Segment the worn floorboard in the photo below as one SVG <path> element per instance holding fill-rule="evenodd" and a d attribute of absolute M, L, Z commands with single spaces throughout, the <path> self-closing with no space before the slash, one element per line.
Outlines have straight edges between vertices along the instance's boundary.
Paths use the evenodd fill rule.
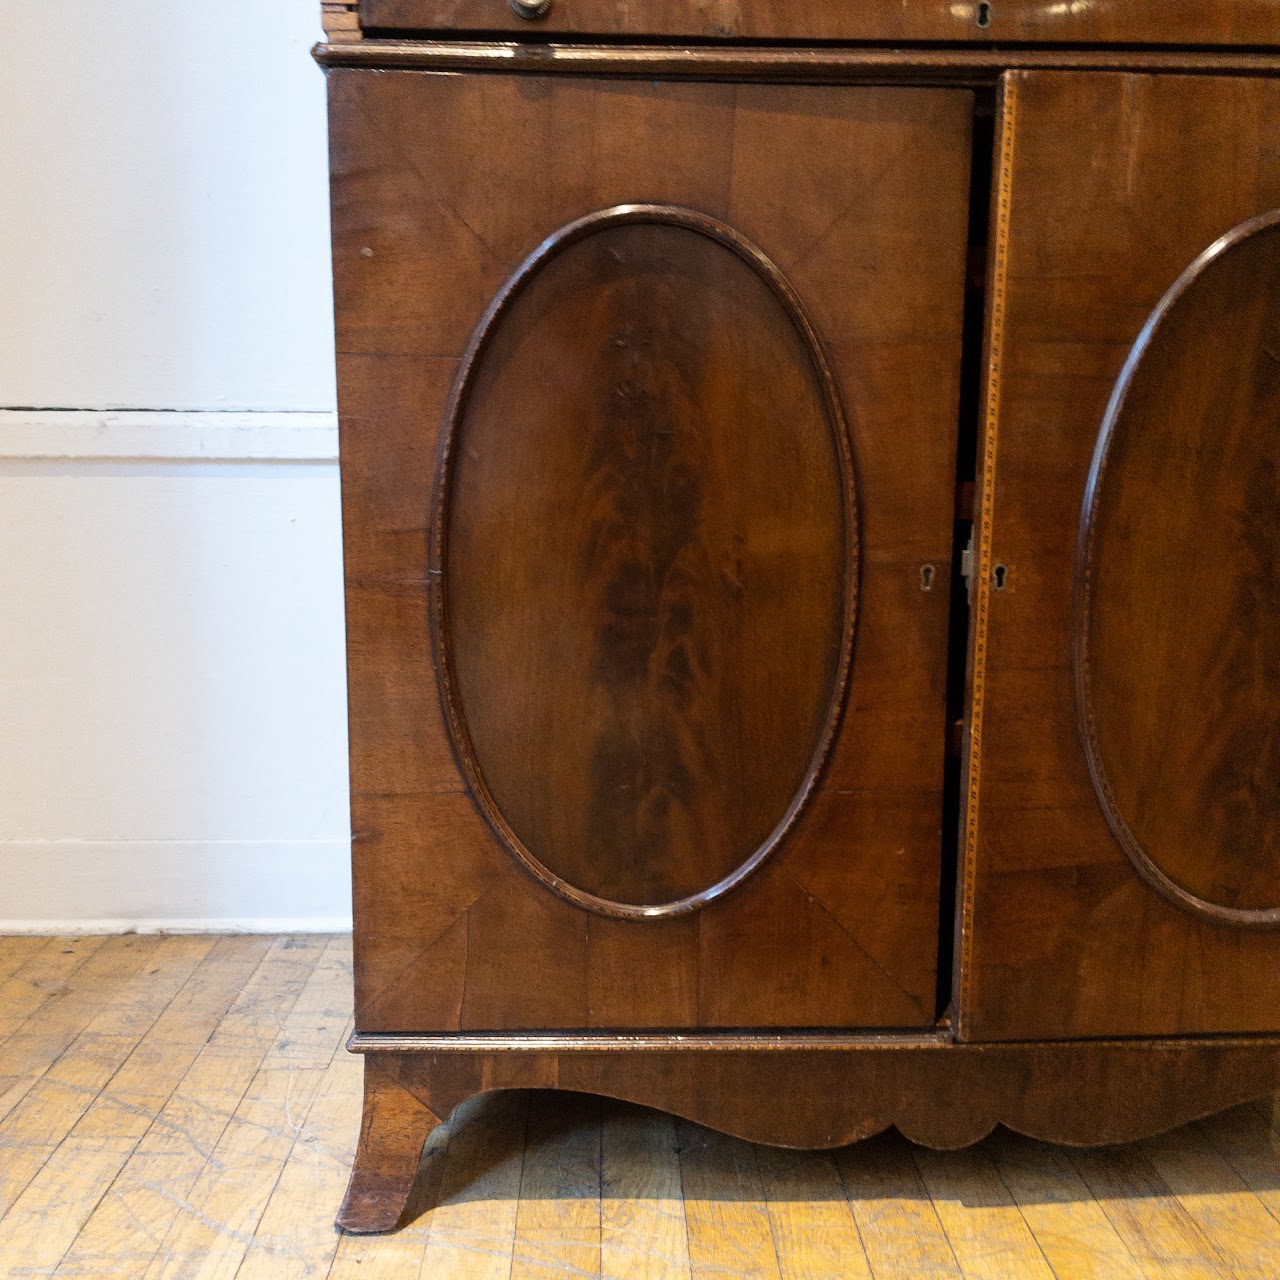
<path fill-rule="evenodd" d="M 351 951 L 348 937 L 134 938 L 0 938 L 0 1276 L 365 1280 L 387 1278 L 545 1280 L 556 1277 L 819 1280 L 1031 1280 L 1128 1280 L 1280 1277 L 1280 1110 L 1273 1102 L 1244 1106 L 1150 1141 L 1095 1151 L 1067 1150 L 1000 1131 L 968 1151 L 941 1154 L 913 1147 L 892 1132 L 835 1153 L 796 1153 L 757 1147 L 640 1107 L 568 1094 L 511 1092 L 471 1100 L 435 1132 L 424 1150 L 408 1226 L 385 1237 L 339 1237 L 331 1227 L 353 1154 L 361 1097 L 360 1063 L 341 1048 L 350 1029 Z"/>

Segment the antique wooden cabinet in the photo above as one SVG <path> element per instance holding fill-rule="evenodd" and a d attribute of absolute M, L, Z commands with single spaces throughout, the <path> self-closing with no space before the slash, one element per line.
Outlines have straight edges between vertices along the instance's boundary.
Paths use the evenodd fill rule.
<path fill-rule="evenodd" d="M 1150 1133 L 1280 1086 L 1280 22 L 1270 0 L 828 4 L 825 0 L 364 0 L 325 4 L 332 152 L 333 233 L 349 652 L 358 1051 L 365 1053 L 365 1123 L 341 1226 L 363 1232 L 395 1227 L 429 1129 L 471 1093 L 510 1087 L 558 1087 L 632 1098 L 762 1142 L 833 1147 L 891 1125 L 935 1147 L 970 1143 L 999 1122 L 1048 1139 L 1091 1144 Z"/>

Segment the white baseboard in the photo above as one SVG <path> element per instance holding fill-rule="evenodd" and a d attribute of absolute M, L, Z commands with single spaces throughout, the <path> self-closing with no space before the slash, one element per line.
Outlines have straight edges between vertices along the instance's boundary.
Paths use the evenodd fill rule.
<path fill-rule="evenodd" d="M 342 932 L 351 929 L 349 841 L 342 839 L 284 841 L 132 841 L 64 840 L 0 841 L 0 882 L 4 887 L 0 934 L 85 934 L 177 932 Z M 289 903 L 290 915 L 263 915 L 263 905 Z"/>
<path fill-rule="evenodd" d="M 338 454 L 336 413 L 303 411 L 259 412 L 148 410 L 18 409 L 0 409 L 0 459 L 156 460 L 177 461 L 336 461 Z"/>
<path fill-rule="evenodd" d="M 353 925 L 349 917 L 293 918 L 250 917 L 241 919 L 87 919 L 9 920 L 0 918 L 0 936 L 17 935 L 75 937 L 133 933 L 142 934 L 338 934 L 350 932 Z"/>
<path fill-rule="evenodd" d="M 0 410 L 0 800 L 0 932 L 319 931 L 350 928 L 340 522 L 334 415 Z"/>

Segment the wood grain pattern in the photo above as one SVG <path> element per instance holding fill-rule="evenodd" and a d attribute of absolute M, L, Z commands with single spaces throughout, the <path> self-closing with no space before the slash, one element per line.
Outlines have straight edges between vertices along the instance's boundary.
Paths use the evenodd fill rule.
<path fill-rule="evenodd" d="M 140 1140 L 120 1164 L 108 1190 L 97 1202 L 59 1264 L 60 1273 L 69 1276 L 100 1276 L 108 1265 L 123 1265 L 136 1274 L 144 1274 L 154 1258 L 290 1010 L 323 952 L 324 942 L 316 939 L 274 938 L 270 948 Z M 103 993 L 104 1001 L 119 997 L 114 993 Z"/>
<path fill-rule="evenodd" d="M 1160 1275 L 1174 1273 L 1208 1278 L 1227 1265 L 1176 1196 L 1162 1180 L 1140 1150 L 1131 1147 L 1112 1150 L 1074 1152 L 1070 1160 L 1090 1192 L 1099 1203 L 1128 1250 L 1146 1272 Z"/>
<path fill-rule="evenodd" d="M 432 584 L 437 670 L 458 757 L 496 835 L 548 888 L 593 911 L 642 919 L 696 909 L 739 883 L 782 841 L 811 791 L 836 729 L 852 646 L 857 588 L 857 515 L 847 433 L 828 365 L 792 287 L 765 255 L 715 218 L 673 206 L 630 205 L 589 214 L 551 234 L 496 296 L 464 358 L 449 409 L 435 508 Z"/>
<path fill-rule="evenodd" d="M 0 1212 L 9 1210 L 59 1142 L 117 1070 L 140 1035 L 161 1012 L 173 993 L 174 972 L 166 973 L 165 986 L 151 982 L 144 968 L 163 955 L 175 969 L 183 962 L 188 968 L 178 976 L 179 986 L 200 958 L 199 942 L 163 949 L 158 938 L 141 938 L 104 949 L 115 963 L 98 971 L 104 981 L 126 979 L 125 997 L 117 1005 L 96 1011 L 65 1040 L 52 1059 L 28 1060 L 7 1091 L 5 1113 L 0 1123 L 0 1143 L 14 1151 L 0 1166 Z M 16 1035 L 3 1048 L 17 1057 L 25 1046 Z"/>
<path fill-rule="evenodd" d="M 925 1038 L 849 1036 L 841 1040 L 796 1036 L 777 1041 L 744 1036 L 719 1046 L 678 1037 L 651 1037 L 638 1042 L 607 1035 L 540 1047 L 535 1035 L 487 1049 L 473 1037 L 446 1048 L 441 1037 L 415 1051 L 406 1037 L 388 1038 L 388 1047 L 373 1047 L 374 1036 L 360 1039 L 380 1079 L 393 1081 L 441 1116 L 465 1099 L 487 1089 L 558 1087 L 652 1105 L 734 1136 L 784 1147 L 828 1149 L 877 1133 L 891 1125 L 930 1148 L 949 1150 L 975 1143 L 999 1124 L 1034 1137 L 1083 1146 L 1132 1141 L 1267 1093 L 1280 1066 L 1280 1042 L 1264 1038 L 1013 1043 L 974 1045 Z M 786 1087 L 792 1104 L 784 1109 L 769 1104 Z"/>
<path fill-rule="evenodd" d="M 391 1231 L 397 1226 L 417 1174 L 421 1153 L 428 1138 L 441 1119 L 411 1094 L 397 1086 L 378 1065 L 364 1073 L 364 1092 L 359 1142 L 353 1157 L 352 1177 L 336 1219 L 338 1227 L 351 1233 L 367 1234 Z"/>
<path fill-rule="evenodd" d="M 579 1095 L 568 1108 L 560 1106 L 556 1095 L 542 1094 L 531 1098 L 525 1136 L 525 1150 L 521 1173 L 511 1280 L 528 1280 L 572 1274 L 591 1275 L 601 1272 L 602 1145 L 600 1100 Z"/>
<path fill-rule="evenodd" d="M 1100 432 L 1084 500 L 1076 567 L 1075 676 L 1081 727 L 1093 781 L 1112 832 L 1143 875 L 1171 900 L 1216 921 L 1241 925 L 1280 924 L 1280 521 L 1280 449 L 1274 428 L 1280 417 L 1280 210 L 1233 228 L 1187 268 L 1147 322 L 1119 379 Z"/>
<path fill-rule="evenodd" d="M 980 1045 L 890 1036 L 829 1040 L 800 1036 L 773 1039 L 576 1037 L 507 1037 L 428 1038 L 363 1036 L 371 1087 L 405 1123 L 387 1124 L 373 1141 L 368 1118 L 340 1222 L 347 1230 L 384 1231 L 402 1215 L 412 1189 L 406 1180 L 435 1116 L 444 1116 L 482 1091 L 555 1087 L 658 1107 L 728 1136 L 680 1140 L 691 1262 L 696 1271 L 701 1237 L 723 1233 L 748 1242 L 773 1235 L 760 1198 L 748 1188 L 760 1178 L 756 1158 L 734 1138 L 796 1148 L 835 1148 L 894 1127 L 925 1146 L 947 1151 L 976 1143 L 999 1124 L 1028 1135 L 1084 1146 L 1131 1141 L 1272 1091 L 1280 1081 L 1280 1042 L 1257 1039 L 1186 1041 L 1169 1040 Z M 960 1268 L 982 1274 L 973 1238 L 999 1241 L 1002 1252 L 1041 1259 L 1014 1202 L 985 1155 L 946 1166 L 949 1180 L 961 1176 L 960 1198 L 989 1198 L 990 1222 L 964 1218 L 963 1232 L 941 1220 Z M 718 1150 L 705 1177 L 702 1163 L 708 1146 Z M 945 1197 L 930 1187 L 935 1204 Z"/>
<path fill-rule="evenodd" d="M 29 1074 L 37 1078 L 84 1030 L 96 1014 L 92 1004 L 95 994 L 133 976 L 147 961 L 156 944 L 153 940 L 119 936 L 53 937 L 27 957 L 0 990 L 0 1076 L 10 1088 L 18 1075 Z M 5 1094 L 7 1101 L 16 1101 L 19 1095 Z"/>
<path fill-rule="evenodd" d="M 601 1122 L 601 1275 L 619 1280 L 665 1280 L 690 1276 L 690 1245 L 676 1125 L 670 1116 L 634 1107 L 604 1104 Z"/>
<path fill-rule="evenodd" d="M 321 7 L 321 20 L 326 40 L 335 43 L 358 42 L 362 39 L 356 3 L 345 0 L 324 0 Z"/>
<path fill-rule="evenodd" d="M 997 1133 L 986 1143 L 987 1151 L 1044 1257 L 1056 1276 L 1095 1277 L 1099 1280 L 1141 1280 L 1153 1272 L 1142 1267 L 1080 1177 L 1067 1151 L 1007 1133 Z"/>
<path fill-rule="evenodd" d="M 1037 1241 L 987 1152 L 970 1149 L 943 1160 L 937 1152 L 917 1152 L 916 1162 L 955 1257 L 966 1276 L 983 1276 L 993 1280 L 1013 1276 L 1054 1280 L 1054 1276 Z"/>
<path fill-rule="evenodd" d="M 44 945 L 31 952 L 14 948 L 19 962 L 0 987 L 0 1036 L 6 1039 L 20 1032 L 29 1021 L 39 1015 L 43 1020 L 64 1011 L 75 1017 L 74 1008 L 68 1011 L 60 998 L 68 989 L 69 980 L 109 941 L 103 937 L 43 939 Z M 95 961 L 90 973 L 95 974 L 112 961 L 120 944 L 107 946 L 106 957 Z M 0 1075 L 9 1075 L 8 1071 L 0 1070 Z"/>
<path fill-rule="evenodd" d="M 925 0 L 905 6 L 889 0 L 871 0 L 852 6 L 827 4 L 820 0 L 710 0 L 693 6 L 676 0 L 652 0 L 640 9 L 622 0 L 554 0 L 545 16 L 533 22 L 515 15 L 504 0 L 360 0 L 361 25 L 366 29 L 509 31 L 535 39 L 551 33 L 632 34 L 673 37 L 774 39 L 987 42 L 991 41 L 1114 42 L 1182 44 L 1275 44 L 1274 12 L 1265 0 L 1174 0 L 1161 4 L 1123 0 L 1096 0 L 1086 5 L 1064 5 L 1053 0 L 1008 0 L 984 6 L 970 0 L 957 4 L 941 0 Z"/>
<path fill-rule="evenodd" d="M 644 1273 L 651 1262 L 619 1244 L 628 1222 L 676 1274 L 895 1274 L 862 1230 L 876 1216 L 835 1198 L 869 1176 L 856 1160 L 761 1154 L 746 1142 L 834 1148 L 890 1127 L 941 1151 L 979 1141 L 997 1125 L 1081 1145 L 1137 1139 L 1276 1087 L 1280 1001 L 1280 941 L 1227 926 L 1275 911 L 1274 753 L 1241 744 L 1275 727 L 1274 445 L 1277 267 L 1262 228 L 1198 273 L 1122 383 L 1085 498 L 1099 422 L 1126 352 L 1170 283 L 1216 236 L 1280 202 L 1280 87 L 1270 33 L 1251 8 L 1164 6 L 1162 38 L 1196 48 L 1028 50 L 1038 39 L 1139 41 L 1153 19 L 1138 6 L 977 5 L 978 46 L 912 51 L 384 43 L 329 50 L 350 651 L 358 1046 L 369 1054 L 365 1122 L 343 1226 L 381 1232 L 421 1208 L 420 1166 L 441 1179 L 442 1208 L 402 1255 L 451 1274 Z M 912 1266 L 970 1276 L 1242 1271 L 1270 1249 L 1253 1148 L 1241 1173 L 1211 1145 L 1155 1144 L 1046 1161 L 1011 1139 L 953 1158 L 915 1153 L 887 1179 L 912 1203 L 886 1220 L 899 1239 L 918 1229 Z M 954 457 L 967 213 L 972 305 L 985 249 L 987 305 L 954 1022 L 935 1008 L 948 604 L 924 570 L 951 582 L 952 517 L 965 518 Z M 965 6 L 806 13 L 788 5 L 663 7 L 645 12 L 646 34 L 838 39 L 865 20 L 888 42 L 914 23 L 965 21 Z M 966 185 L 987 166 L 971 97 L 959 89 L 733 83 L 753 76 L 992 81 L 1001 39 L 1026 42 L 1007 61 L 1060 57 L 1077 72 L 1009 72 L 1000 88 L 990 235 Z M 539 27 L 434 0 L 363 0 L 369 22 L 627 35 L 641 19 L 631 6 L 559 0 Z M 627 1145 L 595 1094 L 667 1109 Z M 1244 71 L 1255 78 L 1085 73 L 1110 57 L 1112 66 Z M 842 688 L 855 585 L 859 618 L 845 714 L 818 769 Z M 490 77 L 342 69 L 344 64 L 513 70 Z M 1152 889 L 1154 867 L 1204 908 L 1198 919 Z M 443 1160 L 420 1155 L 428 1131 L 459 1106 Z M 1074 533 L 1084 499 L 1087 525 L 1073 623 Z M 559 1125 L 545 1089 L 585 1095 Z M 221 1208 L 213 1253 L 239 1258 Z M 649 1159 L 659 1211 L 637 1211 Z M 1073 635 L 1087 732 L 1077 740 Z M 340 1273 L 377 1255 L 337 1249 Z M 1231 1186 L 1230 1208 L 1203 1194 L 1208 1182 Z M 824 1206 L 800 1221 L 799 1189 Z"/>
<path fill-rule="evenodd" d="M 681 1122 L 676 1127 L 691 1275 L 700 1279 L 735 1274 L 753 1274 L 773 1280 L 781 1278 L 780 1262 L 764 1198 L 764 1190 L 753 1148 L 741 1140 Z"/>
<path fill-rule="evenodd" d="M 871 1280 L 872 1273 L 863 1240 L 834 1159 L 775 1148 L 757 1148 L 755 1153 L 781 1280 L 839 1280 L 849 1277 Z"/>
<path fill-rule="evenodd" d="M 1009 78 L 1017 97 L 1013 151 L 1005 160 L 1010 201 L 1004 342 L 987 357 L 1002 359 L 990 572 L 1004 566 L 1004 587 L 990 590 L 989 625 L 970 640 L 984 647 L 986 678 L 981 750 L 980 822 L 968 841 L 970 918 L 961 959 L 960 1026 L 969 1039 L 1270 1031 L 1280 1009 L 1280 938 L 1200 921 L 1159 895 L 1139 876 L 1108 828 L 1095 794 L 1077 729 L 1072 662 L 1072 589 L 1076 530 L 1099 426 L 1126 355 L 1156 304 L 1191 260 L 1230 228 L 1280 203 L 1280 157 L 1268 142 L 1280 125 L 1280 83 L 1228 79 L 1021 73 Z"/>
<path fill-rule="evenodd" d="M 423 1211 L 439 1202 L 446 1154 L 455 1133 L 470 1125 L 475 1111 L 484 1109 L 483 1102 L 478 1100 L 472 1104 L 465 1104 L 432 1132 L 420 1159 L 417 1179 L 400 1228 L 392 1235 L 367 1235 L 339 1233 L 329 1272 L 330 1280 L 394 1280 L 419 1273 L 430 1237 L 432 1213 Z M 325 1224 L 332 1230 L 332 1221 Z"/>
<path fill-rule="evenodd" d="M 308 1115 L 349 1025 L 350 959 L 346 938 L 330 939 L 286 1016 L 279 1023 L 277 1034 L 217 1138 L 206 1163 L 187 1191 L 145 1274 L 151 1280 L 182 1280 L 235 1274 L 240 1268 L 273 1191 L 300 1135 L 295 1119 Z M 237 1168 L 237 1177 L 230 1181 L 222 1172 L 229 1164 Z"/>
<path fill-rule="evenodd" d="M 228 938 L 211 945 L 202 938 L 182 956 L 157 957 L 165 972 L 149 981 L 148 997 L 168 1002 L 151 1026 L 131 1046 L 121 1065 L 73 1123 L 74 1107 L 64 1108 L 59 1124 L 69 1129 L 7 1211 L 0 1239 L 0 1274 L 21 1274 L 21 1269 L 51 1269 L 60 1262 L 100 1200 L 117 1177 L 122 1162 L 132 1153 L 211 1034 L 215 1031 L 270 943 L 265 938 Z"/>
<path fill-rule="evenodd" d="M 57 939 L 32 936 L 7 936 L 0 938 L 0 983 L 6 983 L 15 972 L 25 966 L 39 952 L 47 949 L 53 953 Z"/>
<path fill-rule="evenodd" d="M 339 1050 L 331 1059 L 317 1094 L 254 1231 L 254 1237 L 236 1274 L 238 1280 L 297 1280 L 331 1271 L 340 1238 L 325 1215 L 342 1197 L 356 1146 L 356 1131 L 350 1120 L 361 1104 L 361 1073 L 353 1068 L 350 1055 Z"/>
<path fill-rule="evenodd" d="M 1242 1274 L 1275 1272 L 1280 1265 L 1280 1226 L 1259 1197 L 1243 1195 L 1247 1185 L 1212 1144 L 1179 1135 L 1162 1135 L 1141 1144 L 1141 1151 L 1161 1181 L 1168 1187 L 1204 1237 L 1227 1265 Z"/>
<path fill-rule="evenodd" d="M 449 1143 L 442 1166 L 439 1203 L 433 1214 L 421 1266 L 422 1276 L 456 1276 L 463 1280 L 502 1280 L 510 1275 L 513 1266 L 530 1098 L 527 1094 L 513 1093 L 502 1097 L 494 1108 L 475 1108 L 471 1125 L 459 1125 Z"/>
<path fill-rule="evenodd" d="M 879 1280 L 898 1276 L 934 1280 L 962 1275 L 909 1146 L 894 1132 L 878 1135 L 840 1150 L 834 1156 L 872 1274 Z"/>
<path fill-rule="evenodd" d="M 957 1235 L 966 1238 L 975 1270 L 960 1272 L 919 1173 L 921 1153 L 892 1131 L 834 1154 L 787 1152 L 719 1142 L 691 1124 L 642 1107 L 547 1090 L 485 1094 L 462 1105 L 428 1142 L 405 1228 L 391 1236 L 338 1236 L 333 1232 L 334 1180 L 342 1177 L 359 1127 L 359 1060 L 340 1051 L 330 1059 L 311 1107 L 295 1087 L 284 1130 L 290 1149 L 273 1182 L 260 1177 L 255 1147 L 218 1141 L 269 1048 L 276 1072 L 302 1085 L 324 1053 L 320 1040 L 306 1034 L 335 1014 L 340 1027 L 352 1012 L 345 977 L 330 1010 L 338 970 L 345 968 L 346 940 L 276 938 L 131 1155 L 129 1126 L 144 1122 L 127 1104 L 144 1099 L 145 1069 L 167 1084 L 202 1038 L 236 970 L 267 939 L 213 939 L 206 957 L 183 985 L 177 951 L 155 959 L 153 980 L 176 994 L 150 1028 L 120 1014 L 137 992 L 128 973 L 70 976 L 60 998 L 87 1025 L 100 1015 L 136 1036 L 117 1129 L 113 1081 L 95 1108 L 105 1127 L 61 1134 L 57 1148 L 79 1156 L 45 1165 L 38 1176 L 45 1207 L 40 1233 L 19 1204 L 19 1218 L 0 1217 L 0 1250 L 22 1238 L 74 1243 L 57 1260 L 49 1253 L 15 1258 L 7 1270 L 65 1277 L 144 1275 L 204 1168 L 234 1192 L 238 1220 L 247 1224 L 242 1259 L 221 1251 L 221 1273 L 244 1280 L 296 1276 L 371 1280 L 418 1275 L 507 1275 L 513 1259 L 555 1265 L 562 1244 L 581 1247 L 583 1224 L 599 1220 L 600 1264 L 585 1270 L 603 1277 L 692 1277 L 680 1147 L 698 1143 L 703 1215 L 767 1217 L 769 1231 L 699 1237 L 699 1274 L 825 1274 L 836 1243 L 852 1274 L 862 1274 L 857 1244 L 842 1233 L 843 1213 L 856 1220 L 874 1280 L 933 1280 L 938 1276 L 982 1275 L 1003 1237 L 985 1234 L 989 1206 L 965 1193 L 974 1154 L 991 1159 L 1057 1275 L 1163 1280 L 1173 1274 L 1236 1277 L 1274 1271 L 1280 1158 L 1271 1107 L 1244 1106 L 1156 1141 L 1091 1155 L 998 1133 L 967 1153 L 929 1157 L 929 1178 Z M 289 1016 L 322 955 L 327 971 L 311 983 L 298 1017 Z M 56 1058 L 59 1029 L 50 1021 L 43 1059 Z M 203 1257 L 191 1252 L 179 1273 L 197 1274 Z M 713 1202 L 711 1191 L 745 1199 Z M 106 1197 L 95 1199 L 115 1167 Z"/>
<path fill-rule="evenodd" d="M 928 1025 L 934 1018 L 944 712 L 947 593 L 920 590 L 922 564 L 949 575 L 971 98 L 959 91 L 693 85 L 335 71 L 330 74 L 335 265 L 348 594 L 358 1025 L 372 1031 L 711 1025 Z M 812 802 L 757 876 L 701 911 L 694 930 L 670 920 L 604 921 L 542 890 L 484 827 L 454 763 L 431 676 L 427 612 L 427 495 L 451 378 L 486 307 L 526 256 L 557 229 L 593 211 L 636 202 L 690 207 L 734 229 L 773 261 L 805 304 L 848 415 L 859 481 L 862 563 L 857 645 L 843 724 Z M 773 906 L 751 886 L 765 870 L 778 897 Z M 508 188 L 524 193 L 518 209 L 494 195 Z"/>

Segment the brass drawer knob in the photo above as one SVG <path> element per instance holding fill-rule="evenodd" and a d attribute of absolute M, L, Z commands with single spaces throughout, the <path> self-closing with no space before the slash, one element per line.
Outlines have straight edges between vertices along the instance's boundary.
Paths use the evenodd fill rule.
<path fill-rule="evenodd" d="M 551 6 L 551 0 L 509 0 L 510 6 L 517 16 L 530 20 L 543 17 Z"/>

